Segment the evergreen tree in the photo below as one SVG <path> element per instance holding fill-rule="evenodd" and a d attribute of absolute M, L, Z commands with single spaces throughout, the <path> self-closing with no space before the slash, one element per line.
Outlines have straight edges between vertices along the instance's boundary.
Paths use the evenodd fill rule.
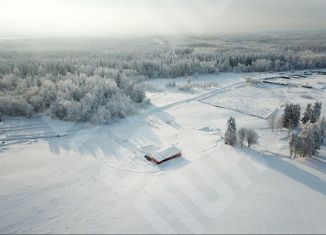
<path fill-rule="evenodd" d="M 232 117 L 231 116 L 227 122 L 227 129 L 225 133 L 225 144 L 232 145 L 236 144 L 236 123 L 234 118 Z"/>
<path fill-rule="evenodd" d="M 319 123 L 315 123 L 312 127 L 313 137 L 314 139 L 314 143 L 313 141 L 314 146 L 313 146 L 316 152 L 319 150 L 322 142 L 322 138 L 321 131 Z"/>
<path fill-rule="evenodd" d="M 122 71 L 120 70 L 117 75 L 115 80 L 118 87 L 121 88 L 122 73 Z"/>
<path fill-rule="evenodd" d="M 296 104 L 290 103 L 288 104 L 287 104 L 284 110 L 283 119 L 283 126 L 284 128 L 293 129 L 299 125 L 300 117 L 300 112 L 301 108 L 299 104 Z"/>
<path fill-rule="evenodd" d="M 302 123 L 305 124 L 309 121 L 311 120 L 313 112 L 311 103 L 307 104 L 305 111 L 301 120 Z"/>
<path fill-rule="evenodd" d="M 321 102 L 315 102 L 312 112 L 311 119 L 310 118 L 311 123 L 315 123 L 320 118 L 322 105 Z"/>

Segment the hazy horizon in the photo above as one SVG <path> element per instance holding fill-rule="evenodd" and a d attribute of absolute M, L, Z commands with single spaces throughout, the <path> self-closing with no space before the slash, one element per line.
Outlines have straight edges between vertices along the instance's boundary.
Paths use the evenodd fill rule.
<path fill-rule="evenodd" d="M 176 1 L 168 0 L 159 0 L 155 1 L 145 0 L 126 0 L 122 1 L 114 0 L 79 0 L 28 0 L 1 0 L 0 7 L 3 11 L 0 16 L 0 35 L 10 36 L 14 35 L 69 36 L 77 36 L 81 35 L 89 36 L 138 35 L 152 35 L 167 34 L 171 35 L 184 34 L 200 35 L 205 34 L 228 33 L 252 33 L 277 31 L 281 32 L 288 31 L 314 31 L 325 30 L 326 14 L 326 2 L 322 0 L 307 1 L 303 0 L 286 0 L 282 1 L 262 0 L 180 0 Z"/>

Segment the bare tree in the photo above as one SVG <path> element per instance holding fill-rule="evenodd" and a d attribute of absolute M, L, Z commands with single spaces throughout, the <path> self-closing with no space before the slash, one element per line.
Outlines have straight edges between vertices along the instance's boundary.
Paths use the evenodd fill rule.
<path fill-rule="evenodd" d="M 277 126 L 278 122 L 277 124 L 279 116 L 279 114 L 278 116 L 279 111 L 277 108 L 268 118 L 267 120 L 268 124 L 272 131 L 273 132 L 278 125 Z"/>
<path fill-rule="evenodd" d="M 282 130 L 283 126 L 283 115 L 282 115 L 278 117 L 276 121 L 276 127 L 280 132 Z"/>
<path fill-rule="evenodd" d="M 253 145 L 258 143 L 258 135 L 255 131 L 251 129 L 247 129 L 246 132 L 246 141 L 248 145 L 249 148 Z"/>
<path fill-rule="evenodd" d="M 238 130 L 237 135 L 238 141 L 240 144 L 242 148 L 243 146 L 243 144 L 245 140 L 246 134 L 247 129 L 246 128 L 242 128 Z"/>
<path fill-rule="evenodd" d="M 314 125 L 311 123 L 307 123 L 304 127 L 300 134 L 301 139 L 302 137 L 303 143 L 302 147 L 303 149 L 303 156 L 307 156 L 311 157 L 315 152 L 316 148 L 315 149 L 315 144 L 313 128 Z"/>

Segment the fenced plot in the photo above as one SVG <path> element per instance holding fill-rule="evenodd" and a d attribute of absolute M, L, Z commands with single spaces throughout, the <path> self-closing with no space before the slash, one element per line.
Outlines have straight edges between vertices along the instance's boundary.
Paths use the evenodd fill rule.
<path fill-rule="evenodd" d="M 274 89 L 267 87 L 263 87 L 246 86 L 234 89 L 221 93 L 215 95 L 202 100 L 202 102 L 208 104 L 218 107 L 225 108 L 241 112 L 249 115 L 258 117 L 262 118 L 266 118 L 277 108 L 281 106 L 284 102 L 284 93 L 279 89 Z"/>

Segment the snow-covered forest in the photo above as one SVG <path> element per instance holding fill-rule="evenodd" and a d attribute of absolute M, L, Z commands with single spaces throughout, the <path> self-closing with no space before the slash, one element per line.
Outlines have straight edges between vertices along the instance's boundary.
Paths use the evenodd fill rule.
<path fill-rule="evenodd" d="M 186 37 L 173 43 L 163 38 L 113 39 L 37 39 L 11 39 L 2 40 L 0 44 L 0 109 L 1 115 L 17 116 L 17 115 L 30 116 L 37 114 L 46 114 L 55 118 L 74 121 L 91 121 L 95 123 L 106 123 L 115 118 L 124 117 L 135 112 L 138 106 L 146 100 L 144 88 L 141 82 L 145 79 L 164 77 L 169 78 L 224 72 L 261 72 L 324 68 L 326 67 L 326 34 L 316 35 L 242 36 L 206 37 L 202 38 Z"/>
<path fill-rule="evenodd" d="M 326 0 L 263 0 L 46 0 L 0 0 L 0 234 L 269 234 L 326 234 Z"/>

